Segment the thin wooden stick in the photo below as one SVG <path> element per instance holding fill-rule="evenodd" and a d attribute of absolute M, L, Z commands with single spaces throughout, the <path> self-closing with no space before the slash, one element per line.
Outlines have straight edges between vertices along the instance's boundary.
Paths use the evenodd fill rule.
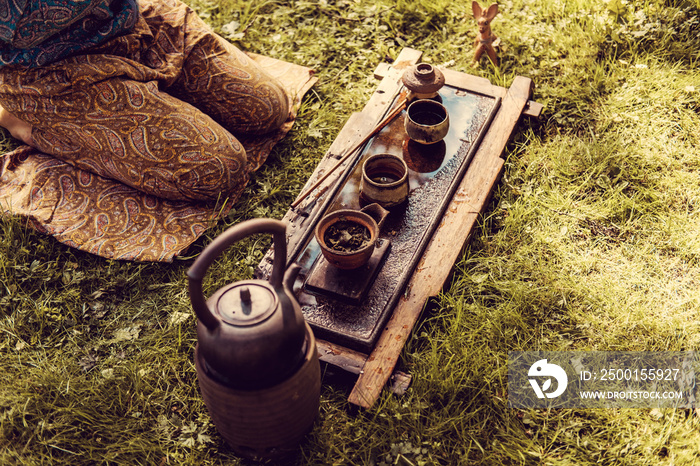
<path fill-rule="evenodd" d="M 330 169 L 305 192 L 298 197 L 291 205 L 292 209 L 297 206 L 317 188 L 321 185 L 324 180 L 329 176 L 340 166 L 344 163 L 362 146 L 374 136 L 384 127 L 401 113 L 405 109 L 408 99 L 405 95 L 399 101 L 397 107 L 390 112 L 369 134 L 353 147 Z"/>

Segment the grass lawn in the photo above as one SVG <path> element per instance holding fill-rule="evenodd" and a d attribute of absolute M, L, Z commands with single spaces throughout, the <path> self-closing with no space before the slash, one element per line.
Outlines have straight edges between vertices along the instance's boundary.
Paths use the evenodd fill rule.
<path fill-rule="evenodd" d="M 355 415 L 347 411 L 348 388 L 340 383 L 323 385 L 320 418 L 299 453 L 298 464 L 377 465 L 700 465 L 700 418 L 697 411 L 665 409 L 585 410 L 514 410 L 507 405 L 507 353 L 528 350 L 700 350 L 700 3 L 696 0 L 504 0 L 491 28 L 501 39 L 501 69 L 470 67 L 476 26 L 471 16 L 471 2 L 439 0 L 321 0 L 297 1 L 189 0 L 206 22 L 242 48 L 314 68 L 320 80 L 303 102 L 296 125 L 254 177 L 232 213 L 187 252 L 193 256 L 225 227 L 251 217 L 281 218 L 351 113 L 361 110 L 377 84 L 371 73 L 381 61 L 391 61 L 405 45 L 424 52 L 424 61 L 488 78 L 494 84 L 508 87 L 516 75 L 530 77 L 536 85 L 534 99 L 546 106 L 540 122 L 523 122 L 505 152 L 506 167 L 501 182 L 442 294 L 431 302 L 402 355 L 399 368 L 413 375 L 413 385 L 403 397 L 385 392 L 373 408 Z M 199 393 L 193 363 L 196 323 L 187 297 L 185 277 L 191 256 L 168 264 L 114 262 L 79 252 L 31 231 L 16 219 L 2 219 L 0 231 L 0 465 L 107 464 L 125 465 L 240 464 L 215 431 Z M 269 238 L 253 237 L 230 249 L 210 271 L 209 293 L 226 283 L 249 277 L 269 245 Z M 7 135 L 2 143 L 3 153 L 18 144 Z"/>

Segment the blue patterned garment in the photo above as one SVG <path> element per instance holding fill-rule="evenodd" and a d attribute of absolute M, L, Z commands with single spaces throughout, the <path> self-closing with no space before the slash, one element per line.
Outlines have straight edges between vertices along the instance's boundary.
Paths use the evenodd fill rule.
<path fill-rule="evenodd" d="M 135 0 L 0 0 L 0 66 L 17 65 L 32 67 L 42 66 L 86 50 L 126 31 L 133 27 L 138 18 L 138 7 Z"/>

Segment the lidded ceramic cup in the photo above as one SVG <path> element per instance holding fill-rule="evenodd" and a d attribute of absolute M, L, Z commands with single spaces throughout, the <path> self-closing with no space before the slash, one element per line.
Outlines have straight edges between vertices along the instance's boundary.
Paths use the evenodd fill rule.
<path fill-rule="evenodd" d="M 445 84 L 445 78 L 443 74 L 438 68 L 426 63 L 419 63 L 408 68 L 402 76 L 402 81 L 405 87 L 418 99 L 424 99 L 433 98 L 438 96 L 438 90 Z"/>

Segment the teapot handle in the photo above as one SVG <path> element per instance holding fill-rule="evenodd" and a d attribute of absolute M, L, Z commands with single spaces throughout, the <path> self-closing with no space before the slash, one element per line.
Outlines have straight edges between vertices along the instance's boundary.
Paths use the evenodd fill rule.
<path fill-rule="evenodd" d="M 211 331 L 215 330 L 220 324 L 219 319 L 214 316 L 209 308 L 203 295 L 202 284 L 203 279 L 210 265 L 226 248 L 243 238 L 258 233 L 273 233 L 274 255 L 273 267 L 269 282 L 275 289 L 279 289 L 282 285 L 287 256 L 286 249 L 286 223 L 278 220 L 259 218 L 244 221 L 229 228 L 211 242 L 202 252 L 187 272 L 189 283 L 189 295 L 195 312 L 199 320 Z"/>

